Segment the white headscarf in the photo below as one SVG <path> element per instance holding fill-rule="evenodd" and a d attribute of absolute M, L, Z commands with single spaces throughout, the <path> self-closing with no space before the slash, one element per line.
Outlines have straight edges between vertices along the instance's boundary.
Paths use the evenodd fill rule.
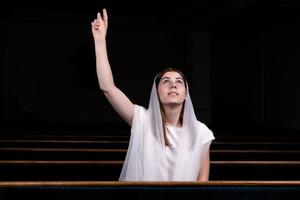
<path fill-rule="evenodd" d="M 119 180 L 122 181 L 167 181 L 168 178 L 165 148 L 166 148 L 164 139 L 162 122 L 160 106 L 156 87 L 155 80 L 154 78 L 150 99 L 149 106 L 147 110 L 135 104 L 135 109 L 131 131 L 131 135 L 128 149 Z M 178 153 L 175 163 L 173 181 L 192 181 L 197 180 L 198 175 L 202 162 L 203 156 L 208 150 L 211 142 L 214 138 L 213 133 L 208 129 L 206 125 L 197 120 L 194 111 L 191 99 L 187 88 L 187 92 L 184 105 L 183 121 L 181 130 L 182 137 L 180 137 L 179 145 L 176 149 Z"/>

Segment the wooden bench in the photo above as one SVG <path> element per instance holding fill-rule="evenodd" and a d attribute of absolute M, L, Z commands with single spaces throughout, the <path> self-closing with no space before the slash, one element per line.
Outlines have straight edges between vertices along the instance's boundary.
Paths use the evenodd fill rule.
<path fill-rule="evenodd" d="M 115 132 L 111 135 L 101 135 L 97 133 L 90 134 L 62 132 L 65 134 L 56 133 L 52 135 L 48 133 L 43 135 L 37 133 L 33 134 L 29 133 L 23 134 L 4 134 L 0 135 L 0 152 L 1 156 L 0 161 L 0 180 L 58 180 L 98 180 L 105 181 L 118 179 L 127 149 L 129 136 L 124 133 Z M 253 136 L 232 136 L 228 135 L 218 137 L 218 139 L 212 143 L 211 150 L 211 180 L 300 180 L 300 175 L 299 171 L 300 163 L 300 142 L 299 138 L 286 138 L 266 136 L 261 137 Z"/>
<path fill-rule="evenodd" d="M 122 198 L 122 200 L 149 199 L 153 199 L 157 200 L 169 198 L 174 199 L 181 199 L 188 198 L 197 199 L 232 200 L 249 199 L 298 200 L 300 195 L 300 181 L 220 181 L 198 182 L 110 182 L 88 181 L 43 181 L 41 182 L 0 182 L 0 193 L 1 199 L 7 199 L 11 200 L 18 199 L 32 199 L 30 200 L 41 199 L 49 200 L 58 199 L 81 199 L 90 200 L 103 199 L 101 200 Z"/>

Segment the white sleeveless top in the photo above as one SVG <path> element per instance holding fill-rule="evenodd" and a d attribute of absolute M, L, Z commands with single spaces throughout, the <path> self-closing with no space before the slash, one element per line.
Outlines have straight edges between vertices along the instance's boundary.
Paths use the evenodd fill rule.
<path fill-rule="evenodd" d="M 175 127 L 170 125 L 166 125 L 166 137 L 169 143 L 169 146 L 166 146 L 165 150 L 166 158 L 166 166 L 168 174 L 168 180 L 170 181 L 174 180 L 174 171 L 178 154 L 178 145 L 180 141 L 180 136 L 181 138 L 182 134 L 181 128 Z"/>

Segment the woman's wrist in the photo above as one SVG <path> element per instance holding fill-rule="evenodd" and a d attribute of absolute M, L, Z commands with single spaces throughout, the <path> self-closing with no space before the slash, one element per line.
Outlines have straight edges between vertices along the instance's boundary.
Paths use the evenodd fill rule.
<path fill-rule="evenodd" d="M 104 38 L 100 38 L 94 39 L 95 46 L 96 45 L 101 45 L 106 44 L 106 41 L 105 36 Z"/>

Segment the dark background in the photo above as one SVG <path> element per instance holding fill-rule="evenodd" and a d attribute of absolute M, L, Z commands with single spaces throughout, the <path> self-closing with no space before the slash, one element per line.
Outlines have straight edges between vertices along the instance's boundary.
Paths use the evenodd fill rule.
<path fill-rule="evenodd" d="M 109 57 L 116 85 L 135 103 L 147 107 L 151 88 L 155 74 L 164 67 L 180 67 L 188 79 L 192 99 L 198 119 L 208 125 L 212 130 L 221 132 L 254 130 L 266 132 L 281 131 L 300 131 L 300 94 L 299 90 L 300 58 L 300 33 L 299 28 L 300 10 L 300 2 L 291 0 L 283 1 L 230 0 L 216 1 L 191 0 L 177 3 L 171 0 L 161 1 L 156 0 L 140 1 L 95 0 L 91 1 L 75 0 L 46 0 L 37 2 L 25 1 L 2 1 L 0 9 L 0 62 L 1 128 L 24 127 L 54 127 L 61 126 L 69 128 L 86 127 L 92 128 L 115 127 L 128 128 L 121 118 L 116 114 L 99 89 L 96 76 L 94 46 L 90 26 L 98 11 L 105 7 L 109 15 L 109 27 L 107 39 Z"/>

